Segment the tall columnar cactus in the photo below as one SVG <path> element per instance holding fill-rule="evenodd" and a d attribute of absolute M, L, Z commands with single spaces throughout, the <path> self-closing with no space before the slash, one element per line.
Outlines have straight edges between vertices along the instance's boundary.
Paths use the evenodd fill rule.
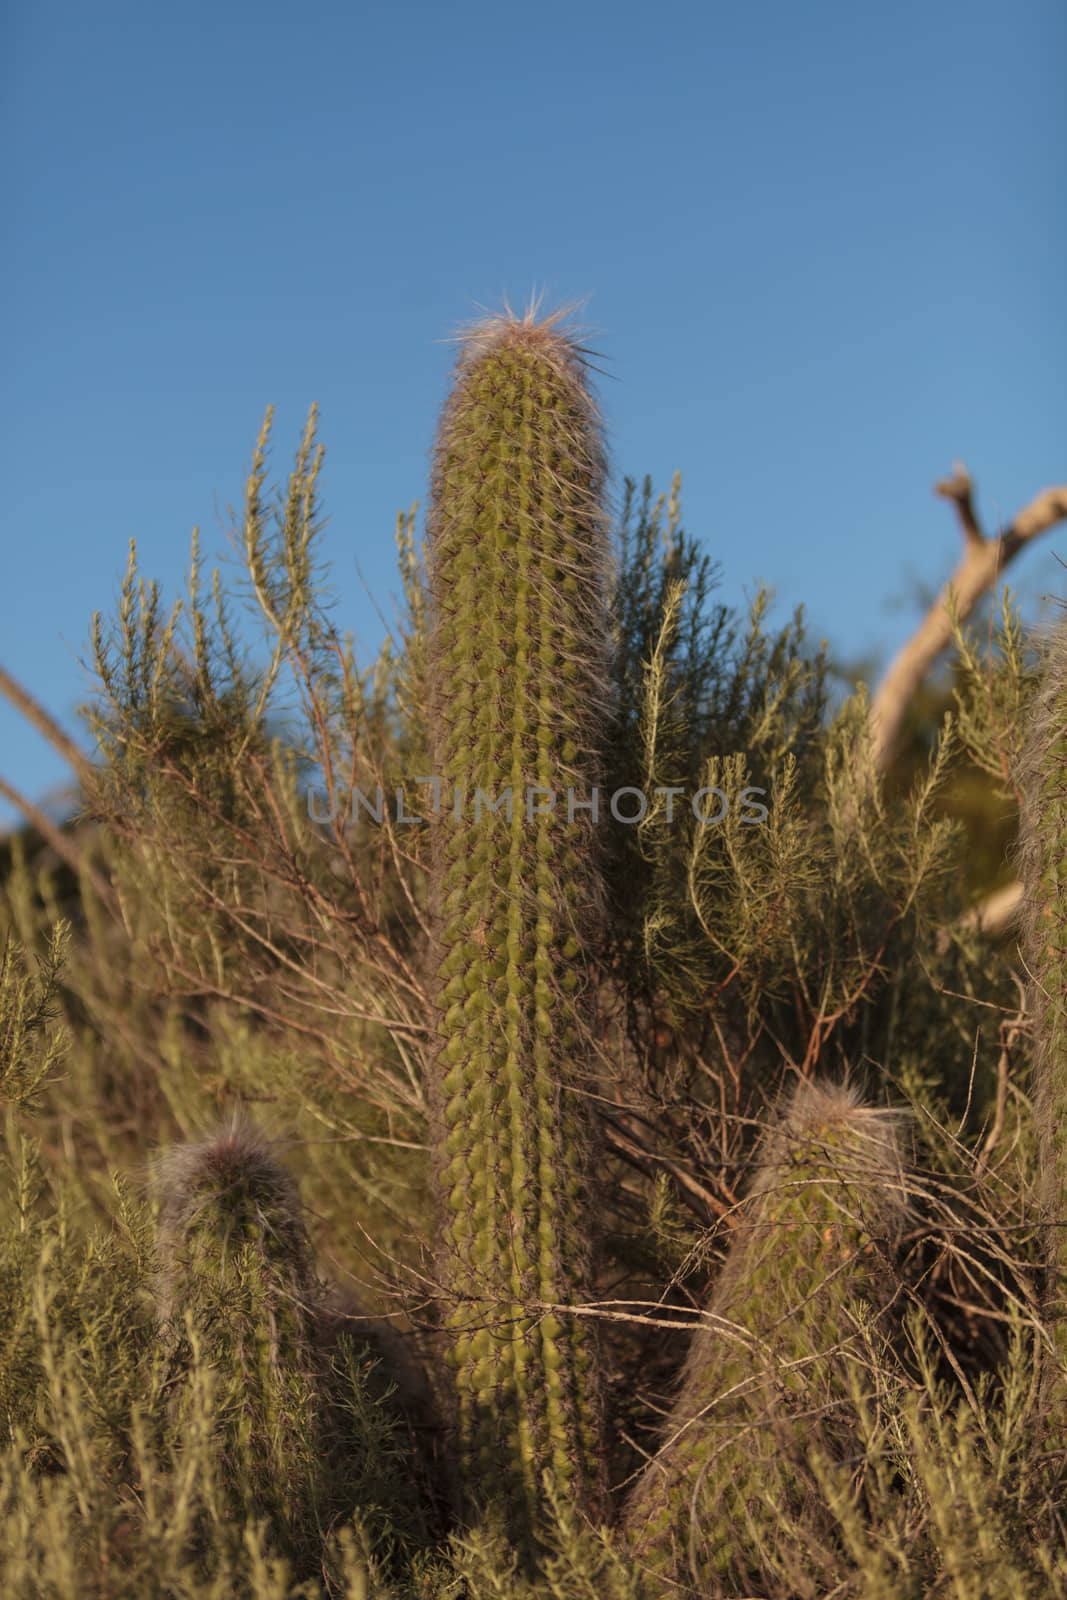
<path fill-rule="evenodd" d="M 1050 642 L 1045 680 L 1039 695 L 1024 754 L 1020 778 L 1022 797 L 1020 866 L 1024 887 L 1022 940 L 1030 982 L 1029 1008 L 1034 1018 L 1034 1112 L 1038 1135 L 1041 1204 L 1046 1226 L 1046 1312 L 1053 1334 L 1055 1361 L 1049 1395 L 1059 1422 L 1067 1426 L 1067 624 L 1061 624 Z"/>
<path fill-rule="evenodd" d="M 435 450 L 430 536 L 435 775 L 441 782 L 434 874 L 439 950 L 439 1048 L 436 1079 L 450 1346 L 461 1460 L 473 1496 L 504 1503 L 514 1528 L 536 1528 L 547 1470 L 562 1495 L 586 1506 L 595 1500 L 600 1458 L 595 1368 L 589 1324 L 558 1309 L 582 1299 L 589 1274 L 585 1210 L 589 1153 L 583 1097 L 591 1075 L 583 959 L 599 908 L 594 819 L 587 807 L 597 776 L 597 731 L 606 696 L 604 460 L 598 420 L 579 349 L 555 319 L 493 319 L 465 337 Z"/>
<path fill-rule="evenodd" d="M 638 1563 L 679 1594 L 752 1593 L 785 1528 L 802 1526 L 814 1560 L 820 1541 L 818 1491 L 806 1457 L 810 1449 L 850 1454 L 848 1361 L 856 1356 L 849 1302 L 881 1300 L 888 1277 L 878 1246 L 896 1233 L 905 1214 L 896 1128 L 892 1113 L 863 1108 L 850 1090 L 803 1083 L 797 1088 L 785 1114 L 765 1138 L 756 1176 L 702 1328 L 694 1337 L 680 1393 L 669 1418 L 663 1445 L 639 1478 L 626 1511 L 626 1530 Z"/>

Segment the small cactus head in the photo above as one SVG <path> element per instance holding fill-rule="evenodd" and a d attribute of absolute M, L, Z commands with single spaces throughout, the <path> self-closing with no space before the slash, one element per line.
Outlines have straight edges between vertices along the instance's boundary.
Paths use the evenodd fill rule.
<path fill-rule="evenodd" d="M 296 1184 L 276 1159 L 266 1139 L 248 1123 L 237 1119 L 202 1140 L 177 1146 L 160 1155 L 155 1173 L 158 1220 L 157 1312 L 173 1374 L 168 1386 L 171 1426 L 178 1441 L 209 1427 L 229 1522 L 264 1519 L 278 1545 L 305 1575 L 317 1561 L 316 1529 L 325 1486 L 318 1456 L 322 1440 L 320 1384 L 314 1339 L 318 1287 Z"/>
<path fill-rule="evenodd" d="M 267 1138 L 246 1121 L 238 1118 L 200 1140 L 177 1146 L 160 1155 L 155 1171 L 159 1248 L 158 1309 L 168 1363 L 167 1393 L 171 1428 L 179 1447 L 209 1429 L 218 1473 L 219 1505 L 226 1524 L 240 1529 L 252 1519 L 265 1525 L 271 1542 L 302 1583 L 323 1570 L 323 1530 L 357 1510 L 366 1529 L 381 1529 L 383 1546 L 394 1541 L 394 1519 L 416 1539 L 424 1523 L 421 1416 L 393 1401 L 393 1373 L 384 1369 L 397 1352 L 381 1335 L 389 1327 L 338 1295 L 318 1279 L 296 1183 L 278 1160 Z"/>
<path fill-rule="evenodd" d="M 759 1551 L 774 1550 L 785 1526 L 802 1529 L 812 1552 L 820 1551 L 833 1535 L 810 1464 L 813 1450 L 828 1460 L 863 1462 L 863 1433 L 855 1408 L 855 1375 L 867 1358 L 865 1340 L 896 1285 L 886 1259 L 908 1216 L 900 1143 L 900 1113 L 864 1106 L 852 1087 L 802 1081 L 789 1095 L 756 1154 L 757 1168 L 711 1299 L 707 1324 L 696 1333 L 662 1447 L 636 1484 L 625 1519 L 631 1545 L 641 1564 L 662 1578 L 670 1575 L 689 1593 L 752 1592 L 763 1583 Z"/>
<path fill-rule="evenodd" d="M 901 1149 L 904 1114 L 900 1110 L 866 1105 L 852 1085 L 802 1080 L 787 1098 L 778 1117 L 767 1130 L 756 1153 L 757 1172 L 740 1213 L 735 1244 L 719 1282 L 719 1300 L 733 1291 L 735 1273 L 753 1273 L 758 1261 L 774 1282 L 784 1270 L 798 1292 L 801 1279 L 809 1282 L 800 1299 L 819 1284 L 824 1271 L 860 1272 L 864 1280 L 863 1296 L 874 1304 L 895 1287 L 895 1273 L 870 1271 L 872 1255 L 892 1251 L 905 1226 L 909 1210 Z M 782 1252 L 787 1246 L 793 1259 L 787 1270 L 783 1267 Z"/>
<path fill-rule="evenodd" d="M 891 1232 L 907 1210 L 900 1144 L 904 1115 L 900 1110 L 866 1105 L 853 1085 L 803 1080 L 797 1084 L 778 1119 L 766 1133 L 758 1156 L 760 1172 L 749 1193 L 749 1205 L 770 1187 L 787 1181 L 791 1169 L 816 1168 L 819 1183 L 839 1186 L 841 1204 L 846 1206 L 850 1191 L 861 1197 L 873 1224 L 876 1220 Z"/>
<path fill-rule="evenodd" d="M 160 1269 L 158 1303 L 161 1320 L 168 1322 L 190 1310 L 200 1322 L 215 1303 L 250 1297 L 277 1330 L 283 1321 L 303 1335 L 308 1325 L 316 1287 L 311 1251 L 296 1183 L 275 1157 L 266 1138 L 248 1123 L 236 1119 L 202 1141 L 175 1146 L 160 1157 L 155 1174 L 158 1200 Z"/>

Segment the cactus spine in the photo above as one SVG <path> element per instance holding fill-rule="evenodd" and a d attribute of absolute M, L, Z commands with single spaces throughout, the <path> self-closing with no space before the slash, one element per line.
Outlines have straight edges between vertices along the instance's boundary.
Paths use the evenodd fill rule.
<path fill-rule="evenodd" d="M 1061 623 L 1051 640 L 1044 683 L 1039 695 L 1022 763 L 1020 787 L 1022 795 L 1020 867 L 1024 886 L 1022 941 L 1030 981 L 1029 1007 L 1034 1019 L 1034 1115 L 1037 1128 L 1041 1210 L 1046 1227 L 1046 1260 L 1045 1309 L 1052 1329 L 1055 1363 L 1048 1391 L 1059 1424 L 1067 1424 L 1067 1066 L 1067 625 Z"/>
<path fill-rule="evenodd" d="M 805 1468 L 805 1451 L 817 1436 L 821 1448 L 846 1448 L 848 1302 L 879 1299 L 877 1240 L 894 1234 L 904 1214 L 895 1123 L 890 1113 L 863 1108 L 849 1089 L 801 1083 L 784 1115 L 765 1138 L 757 1175 L 709 1308 L 708 1325 L 694 1336 L 680 1394 L 670 1416 L 663 1445 L 637 1482 L 625 1515 L 628 1538 L 640 1565 L 679 1593 L 756 1592 L 762 1559 L 772 1552 L 783 1523 L 812 1521 L 811 1474 Z M 825 1529 L 808 1526 L 805 1545 L 816 1551 Z"/>
<path fill-rule="evenodd" d="M 514 1530 L 536 1528 L 546 1469 L 564 1496 L 588 1505 L 598 1477 L 597 1397 L 589 1325 L 547 1309 L 582 1297 L 588 1273 L 584 1209 L 589 1148 L 580 1096 L 591 1058 L 584 1021 L 583 952 L 600 904 L 591 816 L 567 806 L 567 790 L 583 802 L 596 782 L 596 724 L 605 696 L 603 453 L 598 421 L 579 351 L 555 319 L 537 320 L 496 318 L 466 336 L 436 445 L 430 525 L 435 771 L 442 784 L 442 810 L 436 825 L 434 884 L 439 936 L 440 1045 L 436 1077 L 450 1347 L 461 1461 L 473 1496 L 503 1503 Z"/>

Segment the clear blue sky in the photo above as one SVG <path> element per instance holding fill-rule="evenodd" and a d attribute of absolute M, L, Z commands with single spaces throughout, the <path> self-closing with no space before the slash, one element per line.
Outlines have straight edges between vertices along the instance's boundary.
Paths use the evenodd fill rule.
<path fill-rule="evenodd" d="M 842 652 L 882 655 L 906 634 L 915 613 L 888 607 L 918 576 L 933 584 L 956 556 L 957 531 L 929 485 L 961 455 L 973 470 L 990 524 L 1067 472 L 1065 117 L 1067 14 L 1059 0 L 705 4 L 359 5 L 52 3 L 9 5 L 0 38 L 5 215 L 2 414 L 3 526 L 0 659 L 69 724 L 87 686 L 79 665 L 92 609 L 111 607 L 131 534 L 147 570 L 176 592 L 194 523 L 216 548 L 219 507 L 237 501 L 265 403 L 278 405 L 276 464 L 283 469 L 310 401 L 322 405 L 328 537 L 344 618 L 371 651 L 382 632 L 356 564 L 386 611 L 392 603 L 394 509 L 425 495 L 429 447 L 451 360 L 445 336 L 477 308 L 544 288 L 549 303 L 583 296 L 611 375 L 601 386 L 617 473 L 685 474 L 687 522 L 723 565 L 725 596 L 740 599 L 758 576 L 776 584 L 783 608 L 805 599 L 814 628 Z M 0 773 L 34 796 L 64 776 L 58 758 L 0 704 Z M 1067 531 L 1015 569 L 1022 587 L 1067 589 Z"/>

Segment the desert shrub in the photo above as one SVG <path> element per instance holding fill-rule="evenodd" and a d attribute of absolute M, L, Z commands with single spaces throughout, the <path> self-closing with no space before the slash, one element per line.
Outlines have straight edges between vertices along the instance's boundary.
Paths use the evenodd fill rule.
<path fill-rule="evenodd" d="M 1014 951 L 965 916 L 975 885 L 955 802 L 962 776 L 1013 809 L 1041 771 L 1057 803 L 1058 701 L 1028 755 L 1017 738 L 1047 664 L 1009 608 L 989 647 L 960 635 L 955 706 L 887 782 L 875 772 L 865 691 L 834 700 L 832 663 L 797 616 L 778 627 L 765 593 L 742 614 L 716 596 L 716 569 L 683 527 L 680 491 L 628 485 L 586 593 L 591 488 L 574 430 L 583 354 L 564 329 L 503 322 L 478 334 L 465 360 L 503 338 L 556 350 L 546 370 L 487 384 L 438 470 L 459 496 L 450 585 L 421 552 L 414 510 L 397 520 L 402 606 L 385 647 L 365 666 L 333 618 L 319 489 L 323 457 L 313 413 L 286 481 L 271 487 L 266 419 L 233 533 L 243 564 L 207 578 L 195 539 L 186 592 L 168 608 L 131 553 L 114 616 L 91 626 L 93 752 L 59 842 L 29 829 L 4 840 L 0 876 L 0 1080 L 6 1155 L 0 1214 L 0 1574 L 14 1597 L 376 1596 L 386 1600 L 651 1600 L 661 1594 L 991 1597 L 1066 1593 L 1063 1438 L 1048 1422 L 1062 1392 L 1048 1153 L 1058 1044 Z M 444 727 L 469 764 L 552 760 L 649 799 L 632 824 L 467 837 L 451 884 L 435 828 L 414 824 Z M 893 1204 L 878 1204 L 821 1134 L 783 1190 L 782 1109 L 807 1097 L 847 1105 L 893 1168 Z M 1060 856 L 1046 835 L 1030 850 L 1031 968 L 1055 988 Z M 632 1509 L 666 1472 L 672 1490 L 643 1521 Z M 508 588 L 538 625 L 508 629 Z M 545 652 L 548 699 L 520 650 Z M 710 1338 L 709 1315 L 740 1337 L 730 1350 Z M 468 510 L 495 556 L 464 537 Z M 648 1526 L 670 1556 L 649 1559 Z M 791 1254 L 767 1243 L 786 1223 Z"/>

